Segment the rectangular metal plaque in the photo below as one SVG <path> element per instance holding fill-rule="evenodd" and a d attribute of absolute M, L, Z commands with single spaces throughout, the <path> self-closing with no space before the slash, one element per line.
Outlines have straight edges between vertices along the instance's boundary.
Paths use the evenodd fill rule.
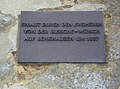
<path fill-rule="evenodd" d="M 39 12 L 29 11 L 22 11 L 21 14 L 20 21 L 19 26 L 20 24 L 19 37 L 18 56 L 18 62 L 105 62 L 106 57 L 105 56 L 105 48 L 104 33 L 103 14 L 101 11 L 43 11 Z"/>

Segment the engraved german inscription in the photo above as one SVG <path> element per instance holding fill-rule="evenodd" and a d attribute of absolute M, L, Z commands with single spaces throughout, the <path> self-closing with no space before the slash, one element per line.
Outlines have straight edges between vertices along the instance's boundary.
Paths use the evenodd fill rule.
<path fill-rule="evenodd" d="M 21 14 L 20 22 L 19 39 L 18 58 L 18 62 L 105 62 L 105 49 L 104 34 L 104 30 L 103 15 L 101 11 L 43 11 L 39 12 L 29 11 L 23 11 Z"/>

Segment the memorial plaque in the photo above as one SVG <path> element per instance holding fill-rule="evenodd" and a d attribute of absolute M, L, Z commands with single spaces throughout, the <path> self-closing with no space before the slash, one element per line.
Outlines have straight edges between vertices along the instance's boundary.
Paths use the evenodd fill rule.
<path fill-rule="evenodd" d="M 18 57 L 18 62 L 67 62 L 105 62 L 106 57 L 105 56 L 105 48 L 104 33 L 103 14 L 101 11 L 43 11 L 39 12 L 29 11 L 22 11 L 21 14 L 19 26 L 20 26 L 19 32 Z"/>

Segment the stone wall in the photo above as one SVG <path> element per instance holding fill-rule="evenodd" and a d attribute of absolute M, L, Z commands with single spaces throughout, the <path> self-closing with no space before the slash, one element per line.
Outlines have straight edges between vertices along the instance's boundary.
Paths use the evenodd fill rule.
<path fill-rule="evenodd" d="M 120 1 L 118 0 L 0 0 L 0 89 L 120 89 Z M 75 11 L 103 11 L 104 15 L 105 33 L 106 47 L 107 61 L 105 64 L 85 63 L 64 63 L 42 64 L 18 64 L 16 60 L 17 44 L 18 19 L 18 15 L 20 14 L 20 11 L 27 11 L 33 11 L 54 10 Z"/>

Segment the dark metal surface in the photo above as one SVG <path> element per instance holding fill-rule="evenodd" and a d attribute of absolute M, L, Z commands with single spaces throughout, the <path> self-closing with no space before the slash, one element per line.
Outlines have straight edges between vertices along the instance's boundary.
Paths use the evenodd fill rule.
<path fill-rule="evenodd" d="M 21 13 L 20 24 L 19 36 L 18 52 L 18 62 L 105 62 L 105 51 L 104 32 L 104 26 L 95 26 L 89 27 L 91 26 L 86 26 L 74 27 L 73 24 L 78 23 L 102 23 L 103 25 L 103 16 L 102 12 L 98 11 L 86 11 L 88 12 L 82 11 L 46 11 L 36 12 L 28 11 L 24 11 Z M 41 41 L 37 39 L 40 37 L 73 37 L 74 39 L 74 41 Z M 43 27 L 43 25 L 38 25 L 40 26 L 35 27 L 28 25 L 29 22 L 30 24 L 37 23 L 42 23 L 40 24 L 47 23 L 56 23 L 60 24 L 60 26 L 58 27 Z M 50 34 L 51 30 L 74 30 L 74 33 L 68 34 Z M 77 33 L 77 32 L 85 30 L 86 29 L 90 31 L 91 30 L 95 30 L 99 32 L 100 33 Z M 72 26 L 70 27 L 62 27 L 63 22 L 64 23 L 70 23 L 72 24 Z M 46 30 L 48 31 L 48 34 L 38 34 L 40 29 L 41 31 Z M 90 37 L 96 37 L 99 39 L 96 41 L 89 41 L 90 39 Z M 85 41 L 77 41 L 76 38 L 77 37 L 85 38 Z M 32 32 L 30 33 L 25 33 L 26 30 L 30 30 Z M 26 23 L 28 24 L 26 25 L 22 23 Z M 35 33 L 33 32 L 34 30 L 35 32 Z M 32 39 L 30 38 L 31 36 L 32 38 Z M 75 32 L 76 30 L 76 34 Z"/>

